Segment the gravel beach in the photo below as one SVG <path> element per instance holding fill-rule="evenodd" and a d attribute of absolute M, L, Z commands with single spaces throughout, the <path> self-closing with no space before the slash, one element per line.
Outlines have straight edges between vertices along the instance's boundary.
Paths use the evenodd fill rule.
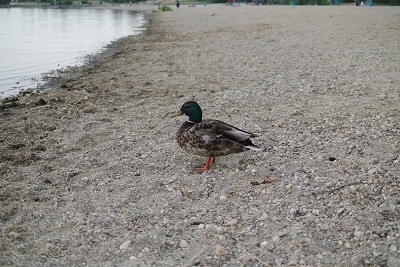
<path fill-rule="evenodd" d="M 124 38 L 112 44 L 106 53 L 84 66 L 62 71 L 50 83 L 54 90 L 29 94 L 5 101 L 0 106 L 0 266 L 387 266 L 400 267 L 400 7 L 310 6 L 235 6 L 214 5 L 190 7 L 182 6 L 170 12 L 151 12 L 155 7 L 132 6 L 127 8 L 147 10 L 147 30 L 141 35 Z M 263 152 L 250 151 L 218 158 L 210 170 L 200 174 L 193 172 L 193 168 L 205 163 L 205 158 L 188 154 L 178 146 L 174 135 L 185 117 L 170 118 L 168 114 L 178 110 L 187 100 L 196 100 L 203 107 L 203 117 L 218 119 L 259 135 L 252 140 Z"/>

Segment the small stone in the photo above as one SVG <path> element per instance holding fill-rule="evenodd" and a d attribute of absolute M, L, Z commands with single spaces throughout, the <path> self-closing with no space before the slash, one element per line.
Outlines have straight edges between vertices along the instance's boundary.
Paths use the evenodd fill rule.
<path fill-rule="evenodd" d="M 370 161 L 372 162 L 371 163 L 374 165 L 380 164 L 379 163 L 379 159 L 374 159 Z"/>
<path fill-rule="evenodd" d="M 268 241 L 264 241 L 259 245 L 263 246 L 267 246 L 268 245 Z"/>
<path fill-rule="evenodd" d="M 274 236 L 273 235 L 272 240 L 274 243 L 279 241 L 280 239 L 280 237 L 278 236 Z"/>
<path fill-rule="evenodd" d="M 138 172 L 136 172 L 132 175 L 136 176 L 140 176 L 140 173 Z"/>
<path fill-rule="evenodd" d="M 226 195 L 221 195 L 219 198 L 221 201 L 227 199 Z"/>
<path fill-rule="evenodd" d="M 295 260 L 293 260 L 289 262 L 288 265 L 288 266 L 292 266 L 297 265 L 297 261 Z"/>
<path fill-rule="evenodd" d="M 393 245 L 390 246 L 390 250 L 394 252 L 398 251 L 397 250 L 397 246 L 393 244 Z"/>
<path fill-rule="evenodd" d="M 233 219 L 228 222 L 227 223 L 228 226 L 233 226 L 237 225 L 238 222 L 237 219 Z"/>
<path fill-rule="evenodd" d="M 120 248 L 121 250 L 125 250 L 128 249 L 129 245 L 131 244 L 131 240 L 128 240 L 124 242 L 120 245 L 119 249 Z"/>
<path fill-rule="evenodd" d="M 347 248 L 351 248 L 351 244 L 348 242 L 347 242 L 343 245 Z"/>
<path fill-rule="evenodd" d="M 359 137 L 363 136 L 364 134 L 364 133 L 360 131 L 356 131 L 356 135 Z"/>
<path fill-rule="evenodd" d="M 368 173 L 370 175 L 372 175 L 378 172 L 378 169 L 377 168 L 373 168 L 369 170 Z"/>
<path fill-rule="evenodd" d="M 277 266 L 282 266 L 282 265 L 284 261 L 282 258 L 277 258 L 276 257 L 275 262 Z"/>
<path fill-rule="evenodd" d="M 216 247 L 215 248 L 217 253 L 222 254 L 224 251 L 224 247 L 220 245 L 216 245 Z"/>
<path fill-rule="evenodd" d="M 364 232 L 356 230 L 355 229 L 354 236 L 357 238 L 362 238 L 364 236 Z"/>
<path fill-rule="evenodd" d="M 188 246 L 188 242 L 185 240 L 181 240 L 180 243 L 180 247 L 183 248 L 187 248 Z"/>
<path fill-rule="evenodd" d="M 282 232 L 278 233 L 279 238 L 280 237 L 283 237 L 287 235 L 289 233 L 285 232 Z"/>
<path fill-rule="evenodd" d="M 8 235 L 11 237 L 15 238 L 19 238 L 20 236 L 20 234 L 16 232 L 12 231 L 13 232 L 9 232 Z"/>
<path fill-rule="evenodd" d="M 385 266 L 390 267 L 396 267 L 400 266 L 400 259 L 395 257 L 390 257 L 386 264 L 388 264 Z"/>
<path fill-rule="evenodd" d="M 339 208 L 337 211 L 337 215 L 339 215 L 343 213 L 345 209 L 346 208 Z"/>
<path fill-rule="evenodd" d="M 320 213 L 320 211 L 315 209 L 311 211 L 313 212 L 312 213 L 315 215 L 319 215 Z"/>
<path fill-rule="evenodd" d="M 393 236 L 389 235 L 386 237 L 387 242 L 390 243 L 396 240 L 395 239 Z"/>
<path fill-rule="evenodd" d="M 198 229 L 204 229 L 205 227 L 205 225 L 201 223 L 201 224 L 198 225 Z"/>

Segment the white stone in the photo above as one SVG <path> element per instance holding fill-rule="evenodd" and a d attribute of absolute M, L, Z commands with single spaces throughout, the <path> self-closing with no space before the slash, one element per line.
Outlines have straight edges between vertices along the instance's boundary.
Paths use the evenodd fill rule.
<path fill-rule="evenodd" d="M 227 223 L 228 226 L 235 226 L 237 223 L 238 222 L 237 219 L 233 219 L 228 222 Z"/>
<path fill-rule="evenodd" d="M 120 245 L 119 249 L 120 248 L 121 250 L 125 250 L 128 249 L 129 245 L 131 244 L 131 240 L 128 240 L 124 242 Z"/>
<path fill-rule="evenodd" d="M 180 247 L 183 248 L 187 248 L 188 246 L 188 242 L 185 240 L 181 240 L 180 243 Z"/>
<path fill-rule="evenodd" d="M 221 200 L 223 200 L 227 199 L 226 195 L 222 195 L 218 198 Z"/>

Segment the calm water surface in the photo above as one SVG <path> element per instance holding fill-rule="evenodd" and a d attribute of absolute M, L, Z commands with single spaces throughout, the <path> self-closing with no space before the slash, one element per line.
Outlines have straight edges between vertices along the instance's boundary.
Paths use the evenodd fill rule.
<path fill-rule="evenodd" d="M 35 88 L 40 81 L 41 74 L 60 68 L 82 64 L 84 56 L 100 52 L 106 45 L 119 38 L 141 32 L 144 21 L 144 16 L 137 12 L 126 10 L 69 9 L 12 8 L 11 8 L 9 9 L 0 9 L 0 98 L 16 94 L 22 89 Z"/>

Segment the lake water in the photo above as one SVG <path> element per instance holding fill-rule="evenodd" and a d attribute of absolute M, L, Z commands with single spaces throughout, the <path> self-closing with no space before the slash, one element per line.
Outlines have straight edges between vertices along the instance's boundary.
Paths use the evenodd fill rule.
<path fill-rule="evenodd" d="M 20 90 L 37 87 L 41 82 L 40 78 L 42 74 L 53 70 L 83 64 L 85 55 L 97 53 L 113 41 L 126 36 L 140 33 L 145 22 L 143 14 L 129 10 L 85 9 L 87 8 L 75 9 L 7 8 L 0 9 L 0 98 L 17 94 Z"/>

